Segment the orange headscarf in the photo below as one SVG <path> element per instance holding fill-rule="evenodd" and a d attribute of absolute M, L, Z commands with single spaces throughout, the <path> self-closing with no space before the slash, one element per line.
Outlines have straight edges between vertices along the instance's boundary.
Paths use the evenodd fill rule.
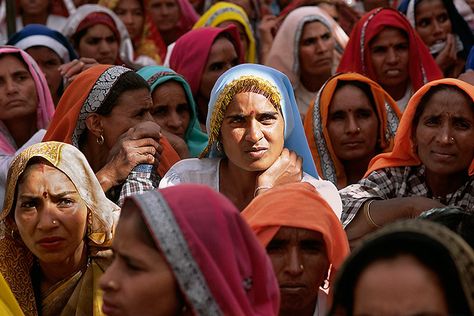
<path fill-rule="evenodd" d="M 462 90 L 474 100 L 474 90 L 473 85 L 457 79 L 449 78 L 445 78 L 428 83 L 418 90 L 412 97 L 409 102 L 401 120 L 394 142 L 393 152 L 381 154 L 373 158 L 369 165 L 369 169 L 365 175 L 366 178 L 371 173 L 376 170 L 384 168 L 404 166 L 411 166 L 420 165 L 421 162 L 417 154 L 414 150 L 414 144 L 412 139 L 413 127 L 413 121 L 414 115 L 422 97 L 434 86 L 441 85 L 455 86 Z M 474 158 L 469 166 L 468 173 L 470 176 L 474 175 Z"/>
<path fill-rule="evenodd" d="M 104 65 L 98 65 L 92 67 L 78 75 L 70 85 L 66 89 L 57 106 L 56 111 L 46 134 L 42 141 L 58 141 L 75 145 L 77 147 L 74 140 L 74 135 L 78 128 L 85 128 L 85 126 L 78 126 L 78 122 L 81 110 L 84 106 L 88 106 L 85 103 L 91 93 L 98 93 L 92 89 L 103 73 L 105 73 L 110 67 L 124 68 L 120 66 Z M 179 160 L 179 156 L 164 137 L 160 137 L 160 144 L 163 148 L 158 169 L 159 176 L 163 177 L 170 167 Z M 102 102 L 101 97 L 97 97 L 96 102 Z M 109 79 L 115 81 L 118 77 Z"/>
<path fill-rule="evenodd" d="M 396 103 L 384 89 L 378 84 L 365 76 L 355 73 L 345 73 L 335 75 L 328 80 L 321 89 L 316 98 L 310 106 L 306 115 L 304 124 L 305 132 L 318 173 L 321 177 L 334 183 L 339 188 L 344 188 L 347 184 L 347 180 L 343 164 L 338 158 L 335 153 L 332 145 L 327 127 L 330 105 L 339 81 L 356 81 L 364 83 L 368 85 L 372 93 L 376 109 L 376 114 L 380 123 L 378 132 L 379 138 L 378 145 L 384 152 L 391 150 L 394 136 L 397 129 L 401 113 Z"/>
<path fill-rule="evenodd" d="M 346 235 L 341 223 L 331 208 L 324 199 L 311 184 L 300 182 L 279 186 L 274 188 L 263 194 L 258 196 L 245 208 L 241 214 L 246 220 L 262 245 L 266 247 L 282 226 L 301 228 L 318 232 L 322 234 L 326 246 L 327 256 L 331 265 L 330 280 L 331 285 L 336 273 L 345 258 L 349 253 L 349 247 Z"/>

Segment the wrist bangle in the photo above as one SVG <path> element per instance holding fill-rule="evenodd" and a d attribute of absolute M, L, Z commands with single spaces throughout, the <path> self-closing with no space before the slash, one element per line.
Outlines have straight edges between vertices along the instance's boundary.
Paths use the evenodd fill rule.
<path fill-rule="evenodd" d="M 366 218 L 369 223 L 370 224 L 375 228 L 381 228 L 382 226 L 377 224 L 373 219 L 370 213 L 370 207 L 371 203 L 375 201 L 373 198 L 372 200 L 370 200 L 364 204 L 364 213 Z"/>
<path fill-rule="evenodd" d="M 270 189 L 273 187 L 271 186 L 259 186 L 255 189 L 254 193 L 254 197 L 256 197 L 259 190 Z"/>

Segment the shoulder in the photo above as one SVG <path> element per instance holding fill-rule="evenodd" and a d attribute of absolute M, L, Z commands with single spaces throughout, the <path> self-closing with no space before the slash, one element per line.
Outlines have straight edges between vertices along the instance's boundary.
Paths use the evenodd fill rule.
<path fill-rule="evenodd" d="M 338 218 L 341 218 L 342 210 L 342 203 L 341 198 L 336 187 L 332 182 L 325 180 L 315 178 L 308 174 L 304 173 L 303 175 L 302 182 L 307 182 L 313 185 L 316 189 L 331 207 Z"/>
<path fill-rule="evenodd" d="M 213 180 L 218 178 L 218 169 L 220 158 L 204 158 L 200 159 L 196 158 L 192 158 L 188 159 L 185 159 L 178 162 L 171 167 L 160 182 L 160 188 L 176 185 L 180 183 L 197 183 L 210 185 L 216 181 Z"/>

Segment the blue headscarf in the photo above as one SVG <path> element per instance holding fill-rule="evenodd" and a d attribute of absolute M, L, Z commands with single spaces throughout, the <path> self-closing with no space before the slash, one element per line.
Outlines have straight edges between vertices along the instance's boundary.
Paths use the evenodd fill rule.
<path fill-rule="evenodd" d="M 140 69 L 137 73 L 147 81 L 150 86 L 152 92 L 159 86 L 171 80 L 180 84 L 184 89 L 190 110 L 190 119 L 189 124 L 185 133 L 185 140 L 188 146 L 188 148 L 192 157 L 197 157 L 207 145 L 208 139 L 207 134 L 201 131 L 196 112 L 196 107 L 189 84 L 185 81 L 184 77 L 176 73 L 176 72 L 169 68 L 161 66 L 147 66 Z"/>
<path fill-rule="evenodd" d="M 77 56 L 73 48 L 67 39 L 62 34 L 43 25 L 39 24 L 29 24 L 20 31 L 14 34 L 10 39 L 7 44 L 17 47 L 23 50 L 36 46 L 43 46 L 51 49 L 60 57 L 63 63 L 69 62 L 77 58 Z"/>
<path fill-rule="evenodd" d="M 310 175 L 316 178 L 319 178 L 305 135 L 304 130 L 299 112 L 294 95 L 292 86 L 287 76 L 281 72 L 266 66 L 255 64 L 242 64 L 232 68 L 221 75 L 212 90 L 207 114 L 206 127 L 209 137 L 209 144 L 204 153 L 209 155 L 209 157 L 216 157 L 220 156 L 217 146 L 217 139 L 222 121 L 222 117 L 218 126 L 213 123 L 216 118 L 223 115 L 225 111 L 220 97 L 227 85 L 233 81 L 242 77 L 254 77 L 260 80 L 262 79 L 274 87 L 280 95 L 280 104 L 285 126 L 284 127 L 285 148 L 296 152 L 299 156 L 303 158 L 303 170 Z M 228 97 L 233 99 L 233 96 Z"/>
<path fill-rule="evenodd" d="M 470 52 L 466 61 L 466 63 L 465 67 L 466 71 L 469 70 L 474 70 L 474 47 L 472 47 Z"/>

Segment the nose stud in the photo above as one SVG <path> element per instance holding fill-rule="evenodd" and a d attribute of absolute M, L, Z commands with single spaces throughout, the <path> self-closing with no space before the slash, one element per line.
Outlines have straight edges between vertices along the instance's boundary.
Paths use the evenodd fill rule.
<path fill-rule="evenodd" d="M 303 264 L 300 264 L 300 268 L 303 272 L 304 268 Z"/>
<path fill-rule="evenodd" d="M 52 220 L 52 224 L 55 225 L 57 224 L 57 221 L 56 220 Z"/>
<path fill-rule="evenodd" d="M 454 137 L 450 137 L 449 141 L 450 139 L 450 143 L 453 143 L 454 145 L 455 141 Z"/>
<path fill-rule="evenodd" d="M 116 282 L 112 280 L 108 282 L 107 283 L 107 287 L 112 290 L 117 290 L 118 288 L 118 286 Z"/>
<path fill-rule="evenodd" d="M 361 130 L 360 126 L 359 128 L 358 126 L 356 130 L 358 131 L 356 132 L 358 132 L 362 131 Z"/>

